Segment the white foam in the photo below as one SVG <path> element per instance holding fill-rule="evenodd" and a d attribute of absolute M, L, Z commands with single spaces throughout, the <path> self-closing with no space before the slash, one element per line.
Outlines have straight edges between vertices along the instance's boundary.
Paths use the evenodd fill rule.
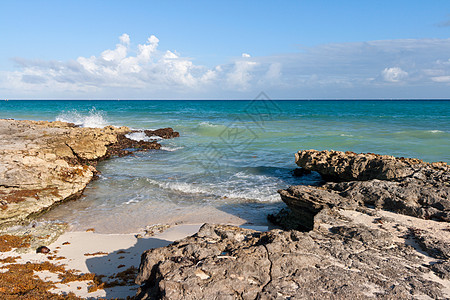
<path fill-rule="evenodd" d="M 133 199 L 130 200 L 123 203 L 123 205 L 126 205 L 134 203 L 138 203 L 139 201 L 133 198 Z"/>
<path fill-rule="evenodd" d="M 140 131 L 138 132 L 134 132 L 124 135 L 128 138 L 132 140 L 138 141 L 142 141 L 147 139 L 147 137 L 144 132 Z"/>
<path fill-rule="evenodd" d="M 151 140 L 158 139 L 164 139 L 162 137 L 154 135 L 151 136 L 147 138 Z"/>
<path fill-rule="evenodd" d="M 162 182 L 147 178 L 148 183 L 154 184 L 164 189 L 168 189 L 170 190 L 177 191 L 189 194 L 212 194 L 209 190 L 193 184 L 182 182 Z"/>
<path fill-rule="evenodd" d="M 161 150 L 172 152 L 185 148 L 183 147 L 173 147 L 163 146 L 162 145 Z"/>
<path fill-rule="evenodd" d="M 205 121 L 206 122 L 202 122 L 198 125 L 200 126 L 209 127 L 221 127 L 221 125 L 213 124 L 209 122 Z"/>
<path fill-rule="evenodd" d="M 427 132 L 434 133 L 443 133 L 443 131 L 439 130 L 430 130 Z"/>
<path fill-rule="evenodd" d="M 56 121 L 59 121 L 73 123 L 80 126 L 85 127 L 97 128 L 101 128 L 110 125 L 105 118 L 105 113 L 101 111 L 98 111 L 94 108 L 89 111 L 88 115 L 84 115 L 75 110 L 60 113 L 56 118 Z"/>
<path fill-rule="evenodd" d="M 153 135 L 154 136 L 147 136 L 144 131 L 136 131 L 138 132 L 134 132 L 124 135 L 128 138 L 137 141 L 145 141 L 158 140 L 163 139 L 162 137 Z"/>
<path fill-rule="evenodd" d="M 192 195 L 199 194 L 226 199 L 236 199 L 263 202 L 275 202 L 280 200 L 279 195 L 275 192 L 277 189 L 276 183 L 272 178 L 262 175 L 249 175 L 248 178 L 252 178 L 259 182 L 263 181 L 266 185 L 261 186 L 254 181 L 242 180 L 228 180 L 226 184 L 217 184 L 211 183 L 200 185 L 191 183 L 175 181 L 173 182 L 162 182 L 147 178 L 147 181 L 152 184 L 159 186 L 161 188 Z M 247 178 L 247 175 L 241 173 L 242 179 Z"/>

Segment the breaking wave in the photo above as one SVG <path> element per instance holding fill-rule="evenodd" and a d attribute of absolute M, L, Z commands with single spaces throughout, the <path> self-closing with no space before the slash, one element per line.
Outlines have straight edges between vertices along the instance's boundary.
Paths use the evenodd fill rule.
<path fill-rule="evenodd" d="M 61 113 L 56 117 L 56 121 L 60 121 L 64 122 L 73 123 L 76 125 L 83 127 L 100 128 L 110 125 L 106 119 L 106 113 L 102 111 L 97 111 L 94 107 L 86 114 L 81 113 L 76 110 L 65 111 Z"/>
<path fill-rule="evenodd" d="M 201 195 L 205 197 L 216 198 L 220 198 L 225 200 L 225 202 L 236 200 L 240 200 L 262 202 L 276 202 L 280 200 L 279 196 L 276 192 L 278 186 L 278 182 L 272 178 L 265 176 L 251 176 L 254 181 L 242 178 L 240 179 L 233 176 L 229 180 L 221 183 L 205 183 L 199 184 L 184 182 L 176 180 L 172 182 L 160 181 L 147 178 L 148 182 L 163 189 L 189 195 Z M 265 182 L 266 186 L 260 186 L 254 183 L 258 182 Z"/>

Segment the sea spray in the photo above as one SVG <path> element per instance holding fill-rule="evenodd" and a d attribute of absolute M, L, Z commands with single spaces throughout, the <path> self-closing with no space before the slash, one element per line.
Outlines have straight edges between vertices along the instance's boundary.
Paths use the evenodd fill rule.
<path fill-rule="evenodd" d="M 92 107 L 86 115 L 76 110 L 64 111 L 56 117 L 56 121 L 60 121 L 64 122 L 73 123 L 76 125 L 83 127 L 101 128 L 109 125 L 106 119 L 106 113 L 103 111 L 99 111 Z"/>

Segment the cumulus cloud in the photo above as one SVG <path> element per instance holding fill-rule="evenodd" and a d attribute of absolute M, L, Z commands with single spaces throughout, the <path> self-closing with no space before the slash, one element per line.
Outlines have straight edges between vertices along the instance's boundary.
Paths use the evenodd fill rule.
<path fill-rule="evenodd" d="M 392 67 L 390 68 L 385 68 L 382 72 L 383 79 L 388 82 L 399 82 L 406 78 L 407 78 L 408 74 L 407 72 L 398 67 Z"/>
<path fill-rule="evenodd" d="M 81 57 L 68 61 L 49 61 L 18 58 L 13 59 L 19 68 L 15 71 L 0 71 L 0 92 L 13 99 L 14 95 L 59 95 L 67 97 L 88 98 L 94 97 L 113 98 L 124 98 L 134 96 L 138 98 L 208 98 L 214 95 L 219 98 L 250 98 L 264 90 L 275 97 L 290 98 L 329 98 L 418 97 L 418 91 L 424 91 L 424 98 L 428 96 L 425 91 L 431 91 L 435 97 L 444 97 L 450 93 L 450 39 L 411 39 L 329 44 L 306 48 L 300 52 L 258 57 L 245 53 L 229 61 L 210 67 L 195 64 L 193 59 L 184 57 L 175 50 L 159 49 L 159 39 L 153 34 L 143 43 L 133 47 L 128 35 L 124 34 L 119 37 L 119 42 L 112 48 L 90 57 Z"/>
<path fill-rule="evenodd" d="M 241 54 L 242 59 L 235 62 L 232 71 L 228 73 L 226 77 L 229 87 L 234 87 L 240 90 L 247 90 L 250 86 L 250 82 L 253 78 L 252 71 L 258 64 L 257 62 L 251 60 L 251 56 L 246 53 Z"/>
<path fill-rule="evenodd" d="M 152 34 L 144 44 L 137 45 L 136 49 L 130 49 L 130 38 L 128 34 L 124 34 L 119 37 L 119 42 L 114 49 L 106 49 L 97 56 L 79 57 L 75 60 L 66 62 L 29 60 L 20 58 L 14 59 L 22 70 L 8 73 L 4 81 L 12 83 L 9 89 L 35 91 L 49 89 L 64 91 L 76 91 L 89 93 L 96 92 L 110 88 L 141 89 L 149 93 L 157 91 L 179 92 L 211 89 L 213 87 L 224 87 L 223 82 L 228 90 L 245 90 L 250 87 L 253 76 L 252 72 L 258 63 L 252 60 L 249 54 L 243 53 L 240 58 L 225 64 L 210 68 L 199 65 L 195 65 L 191 59 L 183 57 L 175 51 L 168 50 L 162 51 L 158 50 L 159 39 Z M 271 69 L 268 65 L 269 73 L 275 73 Z"/>

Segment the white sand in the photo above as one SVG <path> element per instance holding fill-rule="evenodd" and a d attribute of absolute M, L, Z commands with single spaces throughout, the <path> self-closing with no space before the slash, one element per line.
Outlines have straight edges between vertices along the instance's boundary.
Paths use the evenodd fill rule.
<path fill-rule="evenodd" d="M 15 263 L 24 263 L 28 262 L 37 263 L 48 261 L 52 263 L 60 265 L 62 264 L 67 265 L 66 269 L 73 269 L 81 271 L 83 273 L 94 273 L 98 275 L 112 276 L 133 266 L 139 268 L 141 254 L 146 250 L 153 248 L 165 246 L 176 240 L 184 238 L 197 232 L 201 225 L 197 224 L 187 225 L 183 224 L 172 227 L 161 233 L 158 233 L 151 237 L 140 238 L 136 238 L 134 234 L 100 234 L 93 232 L 67 232 L 60 236 L 57 241 L 48 246 L 51 251 L 49 254 L 38 254 L 34 252 L 23 254 L 18 254 L 13 250 L 8 252 L 0 253 L 0 258 L 4 258 L 14 256 L 21 256 Z M 83 281 L 85 282 L 71 282 L 67 284 L 56 284 L 58 289 L 53 292 L 62 293 L 74 292 L 77 296 L 85 298 L 124 298 L 135 295 L 138 285 L 128 286 L 119 286 L 103 289 L 88 294 L 88 288 L 93 282 Z M 47 271 L 35 273 L 42 279 L 48 281 L 59 282 L 57 275 Z M 57 260 L 50 260 L 46 257 L 50 255 L 55 255 L 65 259 Z M 108 253 L 106 254 L 87 256 L 84 254 L 92 254 L 98 252 Z"/>

